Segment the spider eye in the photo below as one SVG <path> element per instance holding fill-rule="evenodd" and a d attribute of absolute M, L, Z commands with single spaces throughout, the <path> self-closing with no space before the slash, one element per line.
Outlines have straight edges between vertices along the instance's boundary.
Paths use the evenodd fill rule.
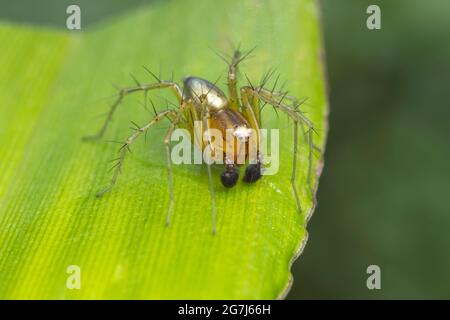
<path fill-rule="evenodd" d="M 227 168 L 221 175 L 221 181 L 224 186 L 228 188 L 230 188 L 234 186 L 237 183 L 239 175 L 235 168 Z"/>

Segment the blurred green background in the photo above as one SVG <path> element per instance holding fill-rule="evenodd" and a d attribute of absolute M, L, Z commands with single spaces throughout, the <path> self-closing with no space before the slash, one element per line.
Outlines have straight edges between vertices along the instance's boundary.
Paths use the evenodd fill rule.
<path fill-rule="evenodd" d="M 294 283 L 288 299 L 320 298 L 335 299 L 352 298 L 450 298 L 450 210 L 446 201 L 450 191 L 450 172 L 448 163 L 450 158 L 450 105 L 447 94 L 450 90 L 450 2 L 446 0 L 421 1 L 417 0 L 376 1 L 354 0 L 327 0 L 321 2 L 330 94 L 330 129 L 325 159 L 325 169 L 320 184 L 317 209 L 308 226 L 310 237 L 302 256 L 293 266 Z M 53 28 L 65 29 L 65 8 L 70 4 L 79 4 L 83 9 L 82 28 L 87 31 L 103 19 L 148 2 L 136 0 L 122 1 L 101 0 L 91 1 L 2 1 L 0 3 L 0 19 L 24 23 L 46 25 Z M 369 291 L 366 286 L 366 267 L 373 264 L 380 265 L 382 274 L 382 289 Z M 366 28 L 366 9 L 372 3 L 381 7 L 382 29 L 373 31 Z"/>
<path fill-rule="evenodd" d="M 329 81 L 331 114 L 325 169 L 320 184 L 318 199 L 319 205 L 308 227 L 310 237 L 301 260 L 295 266 L 294 274 L 297 281 L 290 294 L 291 298 L 450 298 L 450 210 L 447 201 L 450 191 L 450 105 L 448 97 L 450 86 L 450 1 L 439 0 L 425 1 L 337 1 L 322 1 Z M 369 4 L 378 4 L 381 8 L 382 30 L 370 31 L 365 27 L 366 9 Z M 369 291 L 366 287 L 366 267 L 372 264 L 380 265 L 382 274 L 382 290 Z"/>

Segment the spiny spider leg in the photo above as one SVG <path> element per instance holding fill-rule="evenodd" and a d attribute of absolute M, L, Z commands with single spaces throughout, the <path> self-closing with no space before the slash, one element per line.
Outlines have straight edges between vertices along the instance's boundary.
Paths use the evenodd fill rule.
<path fill-rule="evenodd" d="M 235 110 L 239 110 L 239 100 L 237 89 L 237 79 L 238 65 L 241 60 L 241 52 L 238 50 L 236 50 L 233 55 L 231 62 L 229 63 L 228 78 L 228 83 L 229 99 L 230 107 Z"/>
<path fill-rule="evenodd" d="M 206 164 L 207 165 L 207 169 L 209 182 L 209 189 L 211 198 L 212 218 L 212 233 L 216 235 L 216 217 L 215 198 L 212 175 L 211 170 L 211 165 L 208 160 Z M 209 115 L 206 106 L 203 106 L 201 114 L 202 122 L 202 136 L 205 131 L 209 130 L 208 119 Z M 209 134 L 206 134 L 208 141 L 208 147 L 213 148 L 212 142 L 210 138 Z"/>
<path fill-rule="evenodd" d="M 296 172 L 297 158 L 297 154 L 298 134 L 298 123 L 295 119 L 294 122 L 294 147 L 293 164 L 291 176 L 291 184 L 293 189 L 299 212 L 302 212 L 302 209 L 300 200 L 298 194 L 297 187 L 295 183 Z"/>
<path fill-rule="evenodd" d="M 257 96 L 262 102 L 267 103 L 287 114 L 294 122 L 294 144 L 293 167 L 291 177 L 291 182 L 294 192 L 294 194 L 299 212 L 303 211 L 302 210 L 300 199 L 298 195 L 297 187 L 295 183 L 297 162 L 298 131 L 298 124 L 305 125 L 308 127 L 309 153 L 308 160 L 309 158 L 307 183 L 308 183 L 310 189 L 311 195 L 313 194 L 311 184 L 312 162 L 312 155 L 313 145 L 312 136 L 313 126 L 310 120 L 299 111 L 297 106 L 290 106 L 282 102 L 284 96 L 286 95 L 276 91 L 275 93 L 263 88 L 255 88 L 248 86 L 241 88 L 241 97 L 245 96 L 249 99 L 253 96 Z M 279 100 L 278 97 L 282 97 Z"/>
<path fill-rule="evenodd" d="M 220 53 L 221 52 L 213 51 L 224 61 L 228 64 L 228 78 L 227 83 L 229 94 L 229 104 L 231 109 L 239 111 L 240 107 L 239 104 L 239 100 L 237 88 L 237 81 L 238 65 L 244 60 L 253 52 L 256 47 L 255 47 L 242 54 L 239 48 L 235 50 L 233 56 L 231 57 L 231 61 L 228 61 L 227 57 L 230 57 Z"/>
<path fill-rule="evenodd" d="M 297 120 L 293 117 L 295 123 L 300 124 L 302 128 L 305 140 L 307 140 L 309 153 L 308 154 L 308 170 L 307 181 L 310 191 L 312 197 L 313 195 L 313 190 L 311 182 L 312 170 L 312 153 L 314 145 L 312 133 L 314 132 L 314 128 L 312 122 L 300 111 L 299 106 L 305 101 L 300 101 L 293 105 L 291 111 L 294 111 L 294 115 L 298 116 Z M 266 89 L 261 89 L 258 91 L 262 93 L 261 100 L 265 101 L 270 104 L 274 105 L 275 102 L 277 105 L 281 110 L 286 112 L 289 106 L 283 103 L 282 101 L 286 94 L 286 93 L 282 95 L 278 92 L 277 96 L 281 96 L 281 100 L 276 101 Z M 294 156 L 296 156 L 296 151 L 297 149 L 294 145 Z M 304 125 L 309 129 L 305 130 Z"/>
<path fill-rule="evenodd" d="M 297 122 L 301 125 L 305 139 L 305 141 L 307 136 L 309 148 L 309 153 L 308 157 L 309 161 L 307 182 L 310 187 L 311 195 L 312 193 L 311 179 L 312 169 L 312 152 L 314 147 L 312 133 L 314 129 L 312 122 L 300 111 L 299 107 L 305 100 L 299 101 L 295 98 L 292 106 L 289 106 L 282 102 L 285 97 L 286 97 L 286 93 L 275 92 L 271 92 L 266 89 L 262 88 L 256 88 L 259 94 L 261 99 L 262 100 L 270 104 L 280 108 L 282 111 L 286 112 L 289 110 L 291 112 L 298 117 Z M 277 100 L 273 97 L 281 97 L 280 100 Z M 288 113 L 294 120 L 294 123 L 296 118 L 292 116 Z M 308 130 L 304 128 L 305 124 Z"/>
<path fill-rule="evenodd" d="M 298 122 L 301 128 L 303 137 L 305 143 L 308 143 L 309 147 L 309 164 L 307 181 L 312 195 L 311 180 L 312 150 L 317 150 L 320 154 L 322 150 L 313 144 L 312 133 L 314 129 L 311 122 L 301 113 L 302 120 Z M 287 95 L 287 92 L 275 91 L 273 89 L 270 91 L 261 87 L 258 87 L 254 89 L 269 96 L 271 93 L 273 97 L 279 98 L 278 103 L 281 104 L 284 100 L 288 100 L 291 104 L 289 105 L 285 104 L 286 107 L 294 108 L 298 112 L 300 113 L 302 112 L 297 108 L 301 105 L 308 99 L 306 98 L 299 100 L 296 97 Z M 308 130 L 306 130 L 305 125 L 308 126 Z M 268 103 L 267 100 L 262 100 L 267 102 L 264 103 Z"/>
<path fill-rule="evenodd" d="M 202 150 L 203 141 L 205 134 L 209 129 L 209 114 L 207 106 L 205 105 L 206 101 L 204 101 L 202 97 L 197 96 L 200 102 L 201 111 L 198 111 L 196 107 L 192 104 L 192 100 L 188 100 L 186 103 L 186 107 L 188 108 L 189 112 L 187 113 L 193 120 L 198 121 L 202 121 L 202 125 L 201 128 L 197 128 L 193 127 L 190 128 L 191 133 L 196 139 L 193 143 L 197 145 Z M 213 186 L 213 182 L 211 170 L 211 165 L 207 160 L 207 168 L 209 184 L 209 188 L 211 199 L 212 221 L 212 232 L 214 236 L 216 233 L 216 218 L 215 195 Z M 206 134 L 207 142 L 207 147 L 209 146 L 213 151 L 213 143 L 208 133 Z"/>
<path fill-rule="evenodd" d="M 257 96 L 249 94 L 241 89 L 241 93 L 242 113 L 249 123 L 250 125 L 255 131 L 257 135 L 257 149 L 256 160 L 257 164 L 262 164 L 262 156 L 260 152 L 261 140 L 260 133 L 259 135 L 261 124 L 259 110 L 255 109 L 259 107 L 259 100 Z"/>
<path fill-rule="evenodd" d="M 274 91 L 275 85 L 272 90 L 268 91 L 269 90 L 262 88 L 264 87 L 259 87 L 255 88 L 260 92 L 262 91 L 266 92 L 270 92 L 273 96 L 279 98 L 281 102 L 282 101 L 287 101 L 291 103 L 286 105 L 292 108 L 297 108 L 308 100 L 308 98 L 304 98 L 300 100 L 293 96 L 287 94 L 287 91 Z M 307 141 L 308 137 L 308 133 L 306 129 L 305 128 L 305 122 L 301 121 L 300 124 L 302 131 L 304 142 L 309 142 Z M 321 152 L 319 148 L 313 144 L 313 148 Z M 300 110 L 297 111 L 300 112 Z"/>
<path fill-rule="evenodd" d="M 166 148 L 168 175 L 169 194 L 170 202 L 169 207 L 166 218 L 166 226 L 169 226 L 174 204 L 174 199 L 173 184 L 171 166 L 171 152 L 170 143 L 172 134 L 174 130 L 182 118 L 182 113 L 184 109 L 184 104 L 182 104 L 175 117 L 172 121 L 168 129 L 164 139 L 164 143 Z"/>
<path fill-rule="evenodd" d="M 180 103 L 181 103 L 182 99 L 182 91 L 176 83 L 170 81 L 158 80 L 158 83 L 137 85 L 133 87 L 124 88 L 120 90 L 119 95 L 111 107 L 108 113 L 103 125 L 97 134 L 90 136 L 83 137 L 84 141 L 94 140 L 102 138 L 111 120 L 114 113 L 126 95 L 136 92 L 140 91 L 144 91 L 145 93 L 149 90 L 167 88 L 171 88 Z"/>
<path fill-rule="evenodd" d="M 122 146 L 119 150 L 119 157 L 116 159 L 117 163 L 113 166 L 114 172 L 111 180 L 108 186 L 98 192 L 96 195 L 99 198 L 103 196 L 106 192 L 110 191 L 115 184 L 119 175 L 121 171 L 121 168 L 125 159 L 126 154 L 130 151 L 130 146 L 141 134 L 146 133 L 149 128 L 153 125 L 158 122 L 165 117 L 171 115 L 175 115 L 178 113 L 173 110 L 166 110 L 161 112 L 154 116 L 152 120 L 144 126 L 139 128 L 130 136 L 126 139 Z"/>

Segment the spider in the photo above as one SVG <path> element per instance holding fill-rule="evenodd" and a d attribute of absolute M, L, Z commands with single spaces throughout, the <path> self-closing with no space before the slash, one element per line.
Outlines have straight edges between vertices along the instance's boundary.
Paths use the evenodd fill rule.
<path fill-rule="evenodd" d="M 311 121 L 300 111 L 299 107 L 302 103 L 295 98 L 282 91 L 275 91 L 277 79 L 271 90 L 264 87 L 270 75 L 269 71 L 259 86 L 253 86 L 246 75 L 249 85 L 241 87 L 238 94 L 237 83 L 238 66 L 254 49 L 244 54 L 236 49 L 231 57 L 218 54 L 228 65 L 228 75 L 227 79 L 228 97 L 216 84 L 195 76 L 184 77 L 182 89 L 175 81 L 162 80 L 148 69 L 143 67 L 156 79 L 156 83 L 146 84 L 141 84 L 131 75 L 137 85 L 121 89 L 115 101 L 112 105 L 102 126 L 96 135 L 83 137 L 84 141 L 102 138 L 115 112 L 125 96 L 137 92 L 144 92 L 147 101 L 147 91 L 161 89 L 170 89 L 177 100 L 177 108 L 169 108 L 158 113 L 153 106 L 155 114 L 149 122 L 143 126 L 132 123 L 136 126 L 135 132 L 126 139 L 121 146 L 111 179 L 108 185 L 97 193 L 96 197 L 101 197 L 115 185 L 130 146 L 137 138 L 146 133 L 155 124 L 165 118 L 169 119 L 171 123 L 164 137 L 164 141 L 167 158 L 167 172 L 170 202 L 166 217 L 166 225 L 169 226 L 175 200 L 173 188 L 170 153 L 171 153 L 170 138 L 176 127 L 186 127 L 192 136 L 194 132 L 194 121 L 201 121 L 203 134 L 210 129 L 216 129 L 222 131 L 231 130 L 234 136 L 248 143 L 250 134 L 248 129 L 253 129 L 257 135 L 256 160 L 247 165 L 243 180 L 248 183 L 253 183 L 259 180 L 263 173 L 263 160 L 259 150 L 261 119 L 261 110 L 267 104 L 271 105 L 275 111 L 280 110 L 293 120 L 294 133 L 293 160 L 292 171 L 290 179 L 298 212 L 302 212 L 301 202 L 295 182 L 297 163 L 298 125 L 302 128 L 305 141 L 309 144 L 309 161 L 307 182 L 311 189 L 311 169 L 313 144 L 312 139 L 313 126 Z M 228 157 L 225 148 L 222 148 L 224 169 L 220 177 L 223 187 L 230 188 L 237 184 L 239 176 L 237 159 Z M 212 215 L 212 233 L 216 234 L 216 215 L 215 200 L 211 170 L 211 164 L 207 164 Z M 214 143 L 210 140 L 203 142 L 191 141 L 202 150 Z M 249 149 L 244 149 L 247 158 Z"/>

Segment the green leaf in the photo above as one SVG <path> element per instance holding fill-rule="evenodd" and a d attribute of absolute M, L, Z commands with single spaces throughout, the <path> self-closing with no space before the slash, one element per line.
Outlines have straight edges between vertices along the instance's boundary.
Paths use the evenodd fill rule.
<path fill-rule="evenodd" d="M 300 136 L 297 179 L 304 211 L 298 215 L 290 183 L 293 147 L 292 121 L 266 106 L 262 126 L 280 128 L 280 169 L 277 175 L 265 177 L 252 186 L 241 182 L 234 188 L 227 190 L 219 182 L 220 167 L 213 168 L 217 213 L 217 235 L 211 235 L 211 208 L 206 167 L 198 165 L 173 166 L 175 202 L 171 227 L 165 227 L 165 217 L 169 202 L 165 153 L 162 141 L 167 123 L 159 124 L 149 132 L 148 139 L 136 142 L 115 188 L 101 199 L 95 199 L 95 193 L 109 182 L 108 160 L 116 157 L 118 146 L 112 143 L 82 143 L 80 137 L 97 131 L 117 91 L 110 85 L 126 86 L 133 85 L 129 72 L 143 83 L 155 81 L 141 68 L 145 65 L 164 78 L 197 75 L 213 81 L 226 72 L 226 66 L 209 48 L 230 53 L 229 42 L 240 43 L 245 50 L 257 45 L 254 55 L 241 65 L 240 85 L 246 84 L 244 73 L 255 83 L 271 67 L 276 67 L 291 94 L 310 98 L 302 107 L 316 128 L 314 144 L 324 149 L 327 111 L 318 6 L 313 0 L 261 1 L 214 1 L 201 0 L 159 2 L 111 20 L 85 32 L 66 32 L 4 24 L 0 25 L 1 50 L 0 101 L 0 298 L 83 299 L 96 298 L 141 299 L 187 298 L 270 299 L 285 296 L 291 282 L 290 266 L 306 242 L 306 223 L 313 209 L 313 202 L 307 188 L 308 147 Z M 105 140 L 124 140 L 130 133 L 130 119 L 142 125 L 151 117 L 140 105 L 144 96 L 137 94 L 128 96 L 116 115 Z M 70 290 L 66 286 L 68 265 L 81 267 L 81 289 Z M 151 96 L 158 110 L 166 109 L 166 103 L 157 96 L 170 97 L 164 93 L 151 92 Z M 315 187 L 322 167 L 322 160 L 316 155 L 313 162 Z M 225 89 L 223 76 L 218 85 Z"/>

